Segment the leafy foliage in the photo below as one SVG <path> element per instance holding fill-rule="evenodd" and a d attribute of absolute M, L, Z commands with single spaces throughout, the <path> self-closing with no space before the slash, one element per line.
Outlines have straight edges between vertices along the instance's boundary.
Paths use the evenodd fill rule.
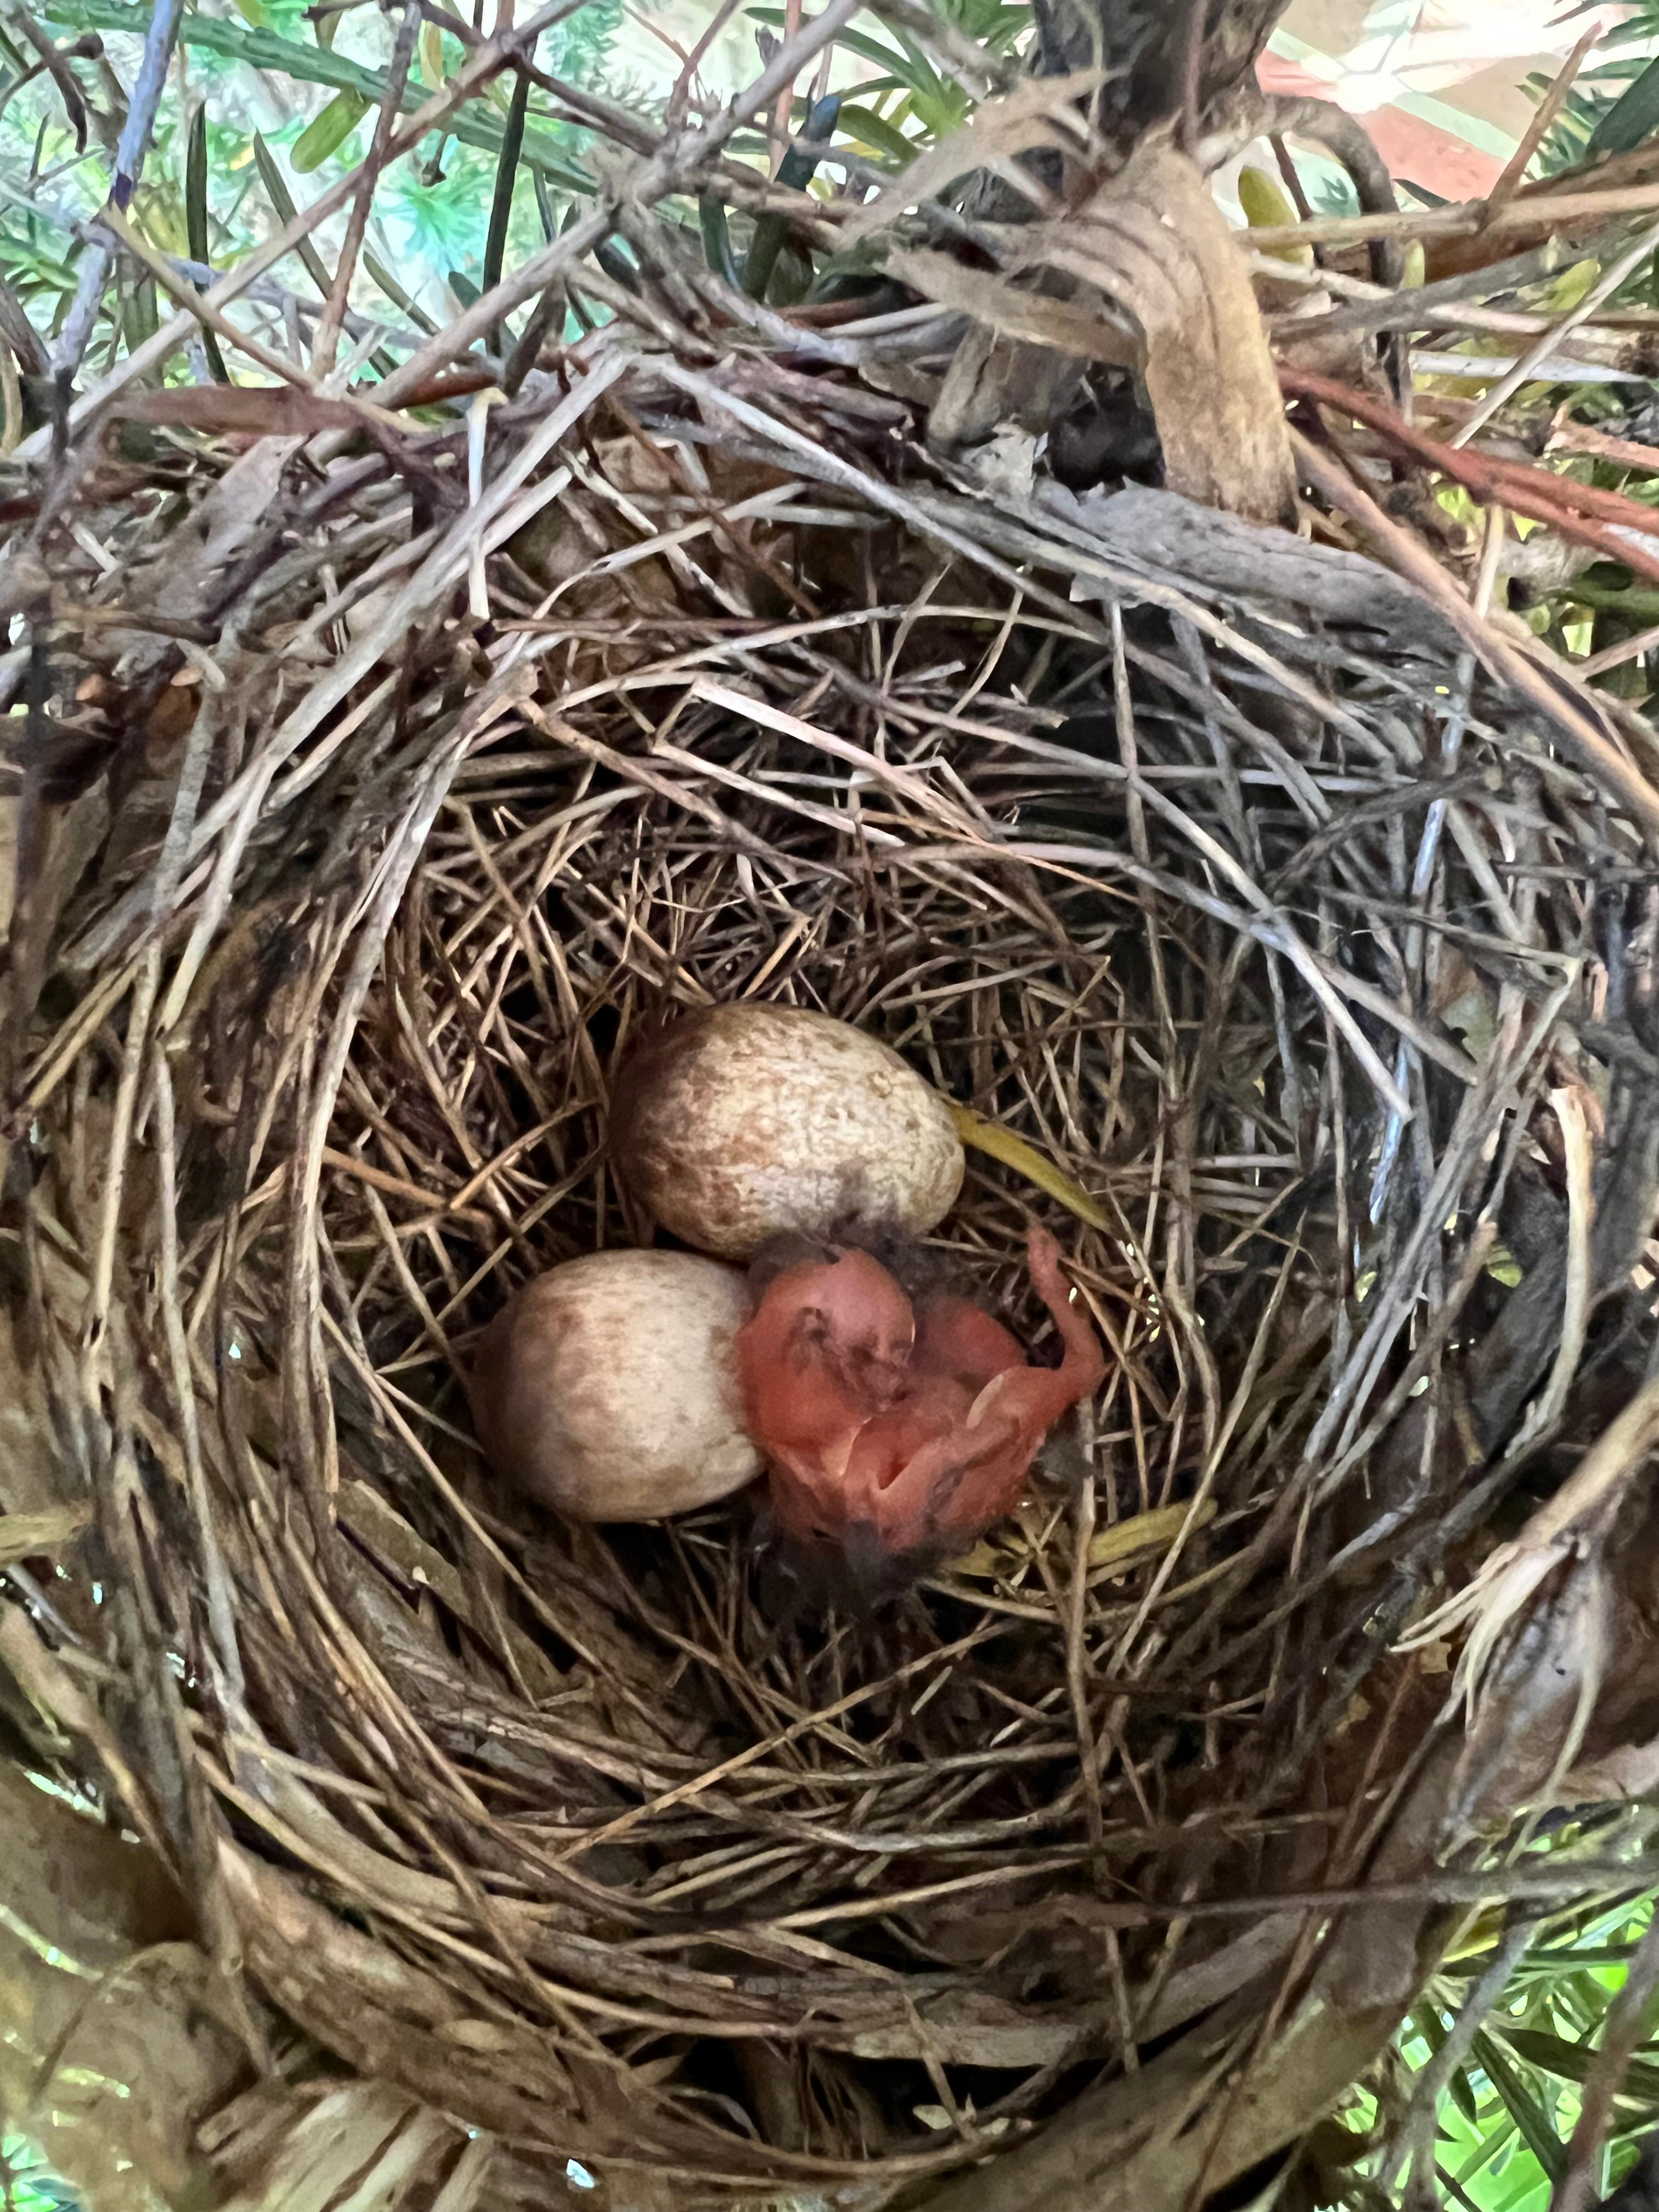
<path fill-rule="evenodd" d="M 226 269 L 361 156 L 386 84 L 392 27 L 367 0 L 239 0 L 235 15 L 188 7 L 180 27 L 177 88 L 158 116 L 133 214 L 150 242 L 166 254 Z M 150 11 L 142 0 L 47 0 L 42 21 L 61 45 L 101 38 L 106 61 L 74 52 L 69 64 L 98 127 L 80 149 L 58 89 L 0 26 L 0 174 L 10 179 L 0 204 L 0 272 L 48 340 L 61 328 L 84 248 L 80 229 L 109 191 L 112 147 Z M 495 88 L 454 113 L 446 129 L 378 180 L 368 254 L 354 289 L 354 305 L 384 317 L 388 296 L 370 267 L 398 271 L 399 312 L 414 304 L 439 317 L 483 276 L 508 116 L 507 94 Z M 847 31 L 835 51 L 836 82 L 856 92 L 833 127 L 836 142 L 863 162 L 890 170 L 967 117 L 968 98 L 908 30 Z M 512 163 L 538 186 L 504 194 L 505 228 L 495 248 L 501 266 L 533 252 L 591 186 L 582 160 L 584 133 L 556 116 L 543 90 L 532 89 L 519 111 Z M 625 52 L 623 0 L 589 0 L 539 42 L 538 64 L 555 76 L 647 117 L 659 111 L 666 84 L 644 82 Z M 1030 30 L 1030 10 L 1015 0 L 935 0 L 940 14 L 962 33 L 1004 55 Z M 428 21 L 402 104 L 411 110 L 464 58 L 465 41 Z M 110 343 L 118 345 L 123 317 L 153 327 L 159 309 L 153 278 L 127 270 L 110 298 Z M 319 228 L 313 252 L 277 274 L 307 300 L 327 274 L 344 221 Z M 766 252 L 777 282 L 801 289 L 811 272 L 773 244 Z M 192 252 L 185 179 L 190 133 L 196 132 L 198 246 Z M 785 21 L 782 9 L 758 5 L 746 17 L 763 43 Z M 768 162 L 768 144 L 752 132 L 733 143 L 738 157 Z M 796 130 L 808 123 L 805 97 L 797 102 Z"/>
<path fill-rule="evenodd" d="M 1652 1918 L 1654 1897 L 1645 1893 L 1598 1902 L 1542 1924 L 1439 2097 L 1434 2134 L 1435 2183 L 1441 2203 L 1488 2212 L 1547 2212 L 1579 2109 L 1578 2094 L 1632 1956 Z M 1506 1934 L 1500 1915 L 1485 1917 L 1431 1982 L 1374 2080 L 1353 2097 L 1342 2129 L 1318 2130 L 1305 2148 L 1293 2197 L 1366 2212 L 1395 2200 L 1387 2184 L 1396 2161 L 1385 2147 L 1474 1990 L 1491 1967 Z M 1601 2154 L 1601 2195 L 1621 2178 L 1638 2156 L 1638 2141 L 1659 2124 L 1659 2041 L 1639 2050 L 1617 2100 L 1613 2130 Z"/>
<path fill-rule="evenodd" d="M 33 2147 L 21 2136 L 8 2136 L 0 2145 L 0 2204 L 6 2212 L 78 2212 L 78 2199 L 74 2191 L 51 2172 Z"/>
<path fill-rule="evenodd" d="M 1653 0 L 1641 0 L 1631 14 L 1609 29 L 1576 80 L 1539 151 L 1535 166 L 1542 174 L 1556 173 L 1595 154 L 1628 151 L 1659 126 L 1659 63 L 1652 59 L 1659 40 L 1659 5 Z M 1534 72 L 1525 80 L 1525 88 L 1535 100 L 1542 100 L 1553 82 L 1549 75 Z"/>

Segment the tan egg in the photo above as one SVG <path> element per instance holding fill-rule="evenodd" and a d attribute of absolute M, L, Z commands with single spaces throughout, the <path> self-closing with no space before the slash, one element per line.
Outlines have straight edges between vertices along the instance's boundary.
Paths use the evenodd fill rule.
<path fill-rule="evenodd" d="M 963 1153 L 948 1103 L 890 1048 L 848 1024 L 803 1009 L 740 1003 L 684 1015 L 626 1066 L 612 1107 L 611 1152 L 623 1181 L 663 1227 L 698 1249 L 733 1259 L 751 1255 L 773 1236 L 793 1231 L 816 1237 L 877 1227 L 918 1236 L 933 1228 L 954 1202 L 963 1176 Z"/>
<path fill-rule="evenodd" d="M 760 1457 L 744 1430 L 734 1340 L 751 1310 L 745 1279 L 739 1271 L 692 1254 L 618 1249 L 573 1260 L 534 1279 L 516 1296 L 481 1338 L 470 1383 L 474 1431 L 492 1466 L 537 1500 L 573 1519 L 599 1522 L 655 1520 L 719 1500 L 742 1487 L 760 1472 Z"/>

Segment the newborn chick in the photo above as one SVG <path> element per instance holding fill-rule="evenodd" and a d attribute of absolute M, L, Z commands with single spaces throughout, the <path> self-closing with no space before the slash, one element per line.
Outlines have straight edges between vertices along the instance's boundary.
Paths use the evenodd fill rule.
<path fill-rule="evenodd" d="M 1034 1228 L 1028 1243 L 1030 1273 L 1061 1338 L 1065 1355 L 1059 1369 L 1030 1367 L 1016 1339 L 988 1313 L 964 1299 L 929 1293 L 912 1302 L 871 1254 L 848 1246 L 782 1270 L 764 1290 L 754 1316 L 738 1336 L 738 1352 L 749 1426 L 769 1465 L 774 1515 L 783 1532 L 800 1544 L 906 1572 L 955 1551 L 965 1551 L 1016 1503 L 1029 1468 L 1050 1426 L 1103 1379 L 1104 1361 L 1092 1326 L 1070 1300 L 1054 1239 Z"/>

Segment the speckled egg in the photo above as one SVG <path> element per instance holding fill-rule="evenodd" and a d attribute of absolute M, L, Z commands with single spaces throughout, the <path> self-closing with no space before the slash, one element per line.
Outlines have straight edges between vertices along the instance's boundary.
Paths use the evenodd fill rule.
<path fill-rule="evenodd" d="M 963 1152 L 948 1104 L 895 1050 L 850 1024 L 811 1011 L 744 1002 L 684 1014 L 631 1059 L 618 1085 L 612 1113 L 611 1153 L 625 1184 L 665 1231 L 703 1251 L 742 1259 L 783 1232 L 846 1235 L 864 1228 L 921 1235 L 933 1228 L 952 1205 L 963 1179 Z"/>
<path fill-rule="evenodd" d="M 592 1522 L 653 1521 L 710 1504 L 738 1490 L 760 1472 L 760 1459 L 744 1427 L 735 1340 L 751 1308 L 742 1272 L 691 1253 L 615 1249 L 572 1260 L 530 1281 L 492 1322 L 480 1340 L 469 1383 L 475 1434 L 493 1468 L 526 1492 L 568 1517 Z"/>

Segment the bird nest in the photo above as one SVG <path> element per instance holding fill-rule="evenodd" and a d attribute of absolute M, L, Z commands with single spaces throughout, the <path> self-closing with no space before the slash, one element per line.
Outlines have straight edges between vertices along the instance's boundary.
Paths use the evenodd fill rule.
<path fill-rule="evenodd" d="M 1490 1498 L 1471 1477 L 1563 1357 L 1562 1255 L 1587 1253 L 1581 1164 L 1646 1076 L 1586 1055 L 1621 1024 L 1630 964 L 1601 965 L 1593 878 L 1620 889 L 1640 845 L 1587 760 L 1462 645 L 1442 609 L 1363 559 L 1135 492 L 1115 500 L 955 473 L 894 438 L 899 404 L 849 376 L 809 379 L 758 354 L 720 372 L 603 333 L 471 428 L 485 461 L 468 501 L 460 428 L 324 467 L 167 432 L 168 534 L 140 501 L 106 511 L 107 573 L 82 534 L 60 576 L 44 854 L 18 939 L 34 965 L 12 1177 L 33 1347 L 96 1528 L 36 1620 L 103 1693 L 62 1762 L 163 1849 L 192 1899 L 255 2048 L 286 2021 L 338 2062 L 496 2140 L 526 2199 L 572 2174 L 623 2207 L 785 2198 L 988 2203 L 1136 2057 L 1267 1976 L 1257 2023 L 1306 1986 L 1322 1897 L 1357 1894 L 1446 1682 L 1393 1646 Z M 513 1288 L 562 1259 L 650 1236 L 606 1164 L 609 1086 L 630 1036 L 665 1010 L 747 998 L 824 1009 L 880 1036 L 981 1121 L 962 1199 L 933 1239 L 960 1281 L 1036 1333 L 1021 1255 L 1033 1219 L 1052 1230 L 1109 1352 L 1105 1389 L 1048 1448 L 1018 1516 L 870 1621 L 777 1612 L 759 1585 L 752 1497 L 648 1528 L 566 1526 L 492 1480 L 470 1439 L 469 1349 Z M 170 618 L 181 580 L 236 527 L 243 549 L 197 619 Z M 1586 1350 L 1569 1297 L 1564 1391 Z M 1248 2129 L 1213 2175 L 1249 2165 Z"/>

